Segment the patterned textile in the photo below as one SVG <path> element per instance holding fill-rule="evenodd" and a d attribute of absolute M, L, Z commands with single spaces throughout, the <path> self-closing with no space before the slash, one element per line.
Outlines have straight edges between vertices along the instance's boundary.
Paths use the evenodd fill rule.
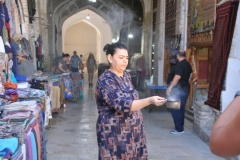
<path fill-rule="evenodd" d="M 81 99 L 80 94 L 82 90 L 82 85 L 81 81 L 83 80 L 79 79 L 72 79 L 71 81 L 71 85 L 72 99 L 71 100 L 75 101 L 79 101 Z"/>
<path fill-rule="evenodd" d="M 37 98 L 42 97 L 46 96 L 46 91 L 44 90 L 33 89 L 31 88 L 28 96 L 31 97 L 39 97 Z"/>
<path fill-rule="evenodd" d="M 70 99 L 68 98 L 72 98 L 71 87 L 71 79 L 69 78 L 64 78 L 65 90 L 65 98 Z"/>
<path fill-rule="evenodd" d="M 18 138 L 21 144 L 22 142 L 23 144 L 25 137 L 26 139 L 26 134 L 23 126 L 22 125 L 14 124 L 0 124 L 0 137 L 3 138 L 8 138 L 13 137 L 13 136 Z"/>
<path fill-rule="evenodd" d="M 3 119 L 22 119 L 27 118 L 31 115 L 31 111 L 19 110 L 15 111 L 8 111 L 6 115 L 5 115 Z"/>
<path fill-rule="evenodd" d="M 6 1 L 5 1 L 7 9 L 8 7 L 8 12 L 10 19 L 10 25 L 11 29 L 10 29 L 13 34 L 17 33 L 16 32 L 16 28 L 15 24 L 14 20 L 15 22 L 15 17 L 14 12 L 15 14 L 16 3 L 14 2 L 13 4 L 13 0 L 8 0 Z"/>
<path fill-rule="evenodd" d="M 239 1 L 235 1 L 231 2 L 231 1 L 225 3 L 217 8 L 217 14 L 215 28 L 213 42 L 213 49 L 211 67 L 211 78 L 209 84 L 208 100 L 204 103 L 214 108 L 219 109 L 220 109 L 220 98 L 223 84 L 226 72 L 228 58 L 229 56 L 232 40 L 235 25 L 236 17 L 238 9 Z"/>
<path fill-rule="evenodd" d="M 21 44 L 21 48 L 27 51 L 28 56 L 32 57 L 30 56 L 32 56 L 30 43 L 29 42 L 26 38 L 22 38 L 20 42 Z"/>
<path fill-rule="evenodd" d="M 11 89 L 6 89 L 5 92 L 6 95 L 12 95 L 17 94 L 17 90 Z"/>
<path fill-rule="evenodd" d="M 0 35 L 2 38 L 2 30 L 5 25 L 4 23 L 7 22 L 9 22 L 10 19 L 8 14 L 8 10 L 5 4 L 4 2 L 4 4 L 0 4 L 0 14 L 1 12 L 0 19 L 1 17 L 0 24 Z"/>
<path fill-rule="evenodd" d="M 72 56 L 71 59 L 71 65 L 72 63 L 71 67 L 75 68 L 79 68 L 80 58 L 80 57 L 76 55 L 77 56 Z"/>
<path fill-rule="evenodd" d="M 119 77 L 112 72 L 107 69 L 99 78 L 96 87 L 96 93 L 95 95 L 99 114 L 96 126 L 97 128 L 97 138 L 99 149 L 99 160 L 108 159 L 136 159 L 147 160 L 148 154 L 147 152 L 146 139 L 143 121 L 142 114 L 140 110 L 132 112 L 130 110 L 133 100 L 137 100 L 139 96 L 137 92 L 132 85 L 130 76 L 126 71 L 123 77 Z"/>

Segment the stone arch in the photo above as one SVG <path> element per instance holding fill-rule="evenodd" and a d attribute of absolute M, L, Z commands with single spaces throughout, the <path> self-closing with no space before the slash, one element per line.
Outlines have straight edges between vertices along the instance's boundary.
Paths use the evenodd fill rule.
<path fill-rule="evenodd" d="M 78 6 L 75 2 L 75 1 L 68 2 L 68 0 L 66 0 L 62 2 L 56 7 L 55 8 L 53 12 L 53 17 L 50 19 L 52 20 L 51 23 L 52 23 L 51 28 L 50 26 L 48 30 L 49 36 L 49 41 L 50 39 L 51 43 L 49 43 L 49 52 L 51 55 L 49 56 L 53 59 L 54 58 L 62 53 L 61 50 L 62 46 L 61 37 L 62 35 L 60 34 L 61 30 L 61 28 L 65 20 L 70 17 L 77 13 L 86 9 L 89 9 L 101 16 L 109 25 L 112 31 L 112 36 L 114 32 L 114 35 L 119 34 L 120 30 L 114 29 L 117 28 L 113 26 L 122 26 L 120 25 L 115 25 L 111 20 L 108 15 L 99 9 L 94 7 L 90 5 L 82 6 L 80 9 Z M 76 6 L 74 10 L 63 16 L 62 15 L 64 11 L 65 13 L 67 9 L 72 6 Z M 57 38 L 57 42 L 55 42 L 55 37 Z M 57 32 L 56 33 L 55 27 L 57 28 Z M 50 12 L 49 10 L 48 8 L 48 12 Z"/>
<path fill-rule="evenodd" d="M 83 10 L 71 16 L 63 22 L 62 29 L 62 39 L 63 37 L 62 45 L 64 49 L 64 34 L 67 29 L 68 28 L 75 24 L 79 23 L 83 21 L 87 23 L 91 26 L 95 28 L 96 31 L 97 29 L 98 35 L 96 38 L 98 39 L 97 46 L 97 54 L 96 52 L 98 62 L 102 63 L 103 62 L 107 62 L 106 56 L 105 55 L 102 49 L 103 48 L 105 44 L 110 43 L 112 39 L 112 31 L 109 25 L 110 24 L 105 23 L 105 21 L 101 16 L 94 12 L 89 10 Z M 94 20 L 87 20 L 83 19 L 83 14 L 86 15 L 84 14 L 88 13 L 94 17 Z M 101 23 L 103 22 L 104 24 Z"/>
<path fill-rule="evenodd" d="M 49 47 L 49 55 L 50 59 L 54 59 L 57 55 L 61 55 L 62 41 L 61 29 L 63 24 L 66 19 L 79 12 L 85 9 L 89 9 L 101 16 L 109 25 L 112 31 L 112 35 L 114 39 L 121 37 L 120 34 L 121 29 L 125 28 L 129 28 L 133 23 L 132 22 L 136 21 L 134 25 L 136 30 L 137 28 L 138 35 L 140 34 L 142 25 L 137 19 L 133 20 L 134 19 L 129 20 L 129 16 L 125 16 L 124 13 L 130 13 L 131 7 L 131 3 L 127 0 L 122 1 L 120 0 L 103 0 L 105 1 L 99 0 L 97 4 L 92 5 L 88 1 L 76 0 L 48 0 L 47 14 L 49 21 L 48 31 Z M 144 5 L 147 4 L 147 5 L 152 4 L 147 0 L 137 0 L 138 7 L 140 3 L 141 8 L 139 8 L 141 13 L 143 13 L 142 18 L 144 17 L 144 12 L 146 12 Z M 135 41 L 138 43 L 133 45 L 133 39 L 131 44 L 130 41 L 125 42 L 130 48 L 131 52 L 135 52 L 134 50 L 141 48 L 141 41 Z M 118 12 L 116 12 L 119 8 L 123 15 L 124 16 L 119 16 Z M 50 11 L 53 14 L 52 19 L 49 15 Z M 52 11 L 51 8 L 51 2 L 52 4 Z M 117 9 L 115 8 L 117 5 Z M 57 38 L 57 42 L 55 42 Z M 132 50 L 131 48 L 130 46 L 132 46 Z M 138 12 L 139 14 L 139 9 Z"/>

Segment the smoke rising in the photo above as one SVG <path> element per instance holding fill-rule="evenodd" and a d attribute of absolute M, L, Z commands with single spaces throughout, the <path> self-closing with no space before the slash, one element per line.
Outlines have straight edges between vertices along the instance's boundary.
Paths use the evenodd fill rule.
<path fill-rule="evenodd" d="M 130 23 L 133 22 L 134 14 L 134 12 L 129 8 L 124 7 L 115 2 L 111 0 L 100 0 L 102 3 L 109 7 L 110 11 L 109 9 L 108 17 L 109 15 L 108 23 L 110 23 L 112 27 L 113 32 L 113 36 L 116 36 L 120 37 L 120 35 L 119 35 L 121 30 L 124 26 L 125 25 Z M 114 37 L 116 38 L 118 37 Z"/>

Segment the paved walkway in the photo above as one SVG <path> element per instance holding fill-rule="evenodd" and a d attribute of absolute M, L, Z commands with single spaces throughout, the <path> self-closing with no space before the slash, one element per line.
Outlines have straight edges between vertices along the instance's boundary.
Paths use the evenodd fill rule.
<path fill-rule="evenodd" d="M 47 140 L 48 138 L 47 146 L 48 156 L 48 160 L 98 160 L 98 149 L 96 141 L 95 123 L 98 116 L 94 96 L 94 88 L 89 88 L 87 83 L 85 80 L 84 95 L 84 99 L 79 104 L 68 102 L 67 107 L 61 114 L 55 115 L 53 120 L 51 121 L 50 128 L 46 130 Z M 223 159 L 213 155 L 210 151 L 209 146 L 205 144 L 202 140 L 195 135 L 192 130 L 192 125 L 189 121 L 185 120 L 186 125 L 185 128 L 185 134 L 181 135 L 173 135 L 169 133 L 173 126 L 171 115 L 165 107 L 156 107 L 150 114 L 144 109 L 142 109 L 147 139 L 149 156 L 149 160 L 219 160 Z"/>

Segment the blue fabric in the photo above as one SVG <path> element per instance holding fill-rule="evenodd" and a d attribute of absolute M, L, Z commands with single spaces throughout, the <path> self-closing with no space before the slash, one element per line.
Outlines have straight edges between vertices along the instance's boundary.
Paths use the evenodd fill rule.
<path fill-rule="evenodd" d="M 72 66 L 70 67 L 77 68 L 78 70 L 79 66 L 79 61 L 82 60 L 78 57 L 80 56 L 75 55 L 77 56 L 72 56 L 70 61 L 71 61 Z"/>
<path fill-rule="evenodd" d="M 155 90 L 167 90 L 167 86 L 152 86 L 148 85 L 147 87 L 150 89 Z"/>
<path fill-rule="evenodd" d="M 42 143 L 43 147 L 42 145 L 43 159 L 46 160 L 47 158 L 46 144 L 47 142 L 45 132 L 44 124 L 44 120 L 43 116 L 44 112 L 41 112 L 40 117 L 41 117 L 40 126 L 40 130 L 42 134 Z"/>
<path fill-rule="evenodd" d="M 5 51 L 5 53 L 12 53 L 12 50 L 8 45 L 4 45 Z"/>
<path fill-rule="evenodd" d="M 179 133 L 180 132 L 184 131 L 184 123 L 185 111 L 185 107 L 186 103 L 190 90 L 190 88 L 189 87 L 186 87 L 182 88 L 173 88 L 171 92 L 172 93 L 178 93 L 178 95 L 175 95 L 177 100 L 180 100 L 181 101 L 181 105 L 179 110 L 171 109 L 171 113 L 174 121 L 175 127 L 175 131 L 176 129 Z"/>
<path fill-rule="evenodd" d="M 36 144 L 36 149 L 37 157 L 39 157 L 38 154 L 38 150 L 39 150 L 38 146 L 37 135 L 35 128 L 33 128 L 32 131 L 33 132 Z"/>
<path fill-rule="evenodd" d="M 11 156 L 12 153 L 11 153 L 10 149 L 6 148 L 4 150 L 0 151 L 0 158 L 2 157 L 5 158 L 9 158 L 7 157 Z"/>
<path fill-rule="evenodd" d="M 27 76 L 19 75 L 15 75 L 17 81 L 26 82 L 27 82 Z"/>
<path fill-rule="evenodd" d="M 10 149 L 12 153 L 15 153 L 16 149 L 17 151 L 18 145 L 18 139 L 15 137 L 11 137 L 13 138 L 1 139 L 0 140 L 0 151 L 4 150 L 6 148 Z"/>
<path fill-rule="evenodd" d="M 11 44 L 12 53 L 13 57 L 12 62 L 13 60 L 13 65 L 12 70 L 15 75 L 18 75 L 17 58 L 17 54 L 15 45 L 16 45 L 14 41 L 12 41 Z"/>
<path fill-rule="evenodd" d="M 32 150 L 33 154 L 32 152 L 33 158 L 33 160 L 37 160 L 37 153 L 36 142 L 33 132 L 30 133 L 32 148 Z"/>
<path fill-rule="evenodd" d="M 17 81 L 14 74 L 13 73 L 11 69 L 10 71 L 11 80 L 13 83 L 17 83 Z"/>

